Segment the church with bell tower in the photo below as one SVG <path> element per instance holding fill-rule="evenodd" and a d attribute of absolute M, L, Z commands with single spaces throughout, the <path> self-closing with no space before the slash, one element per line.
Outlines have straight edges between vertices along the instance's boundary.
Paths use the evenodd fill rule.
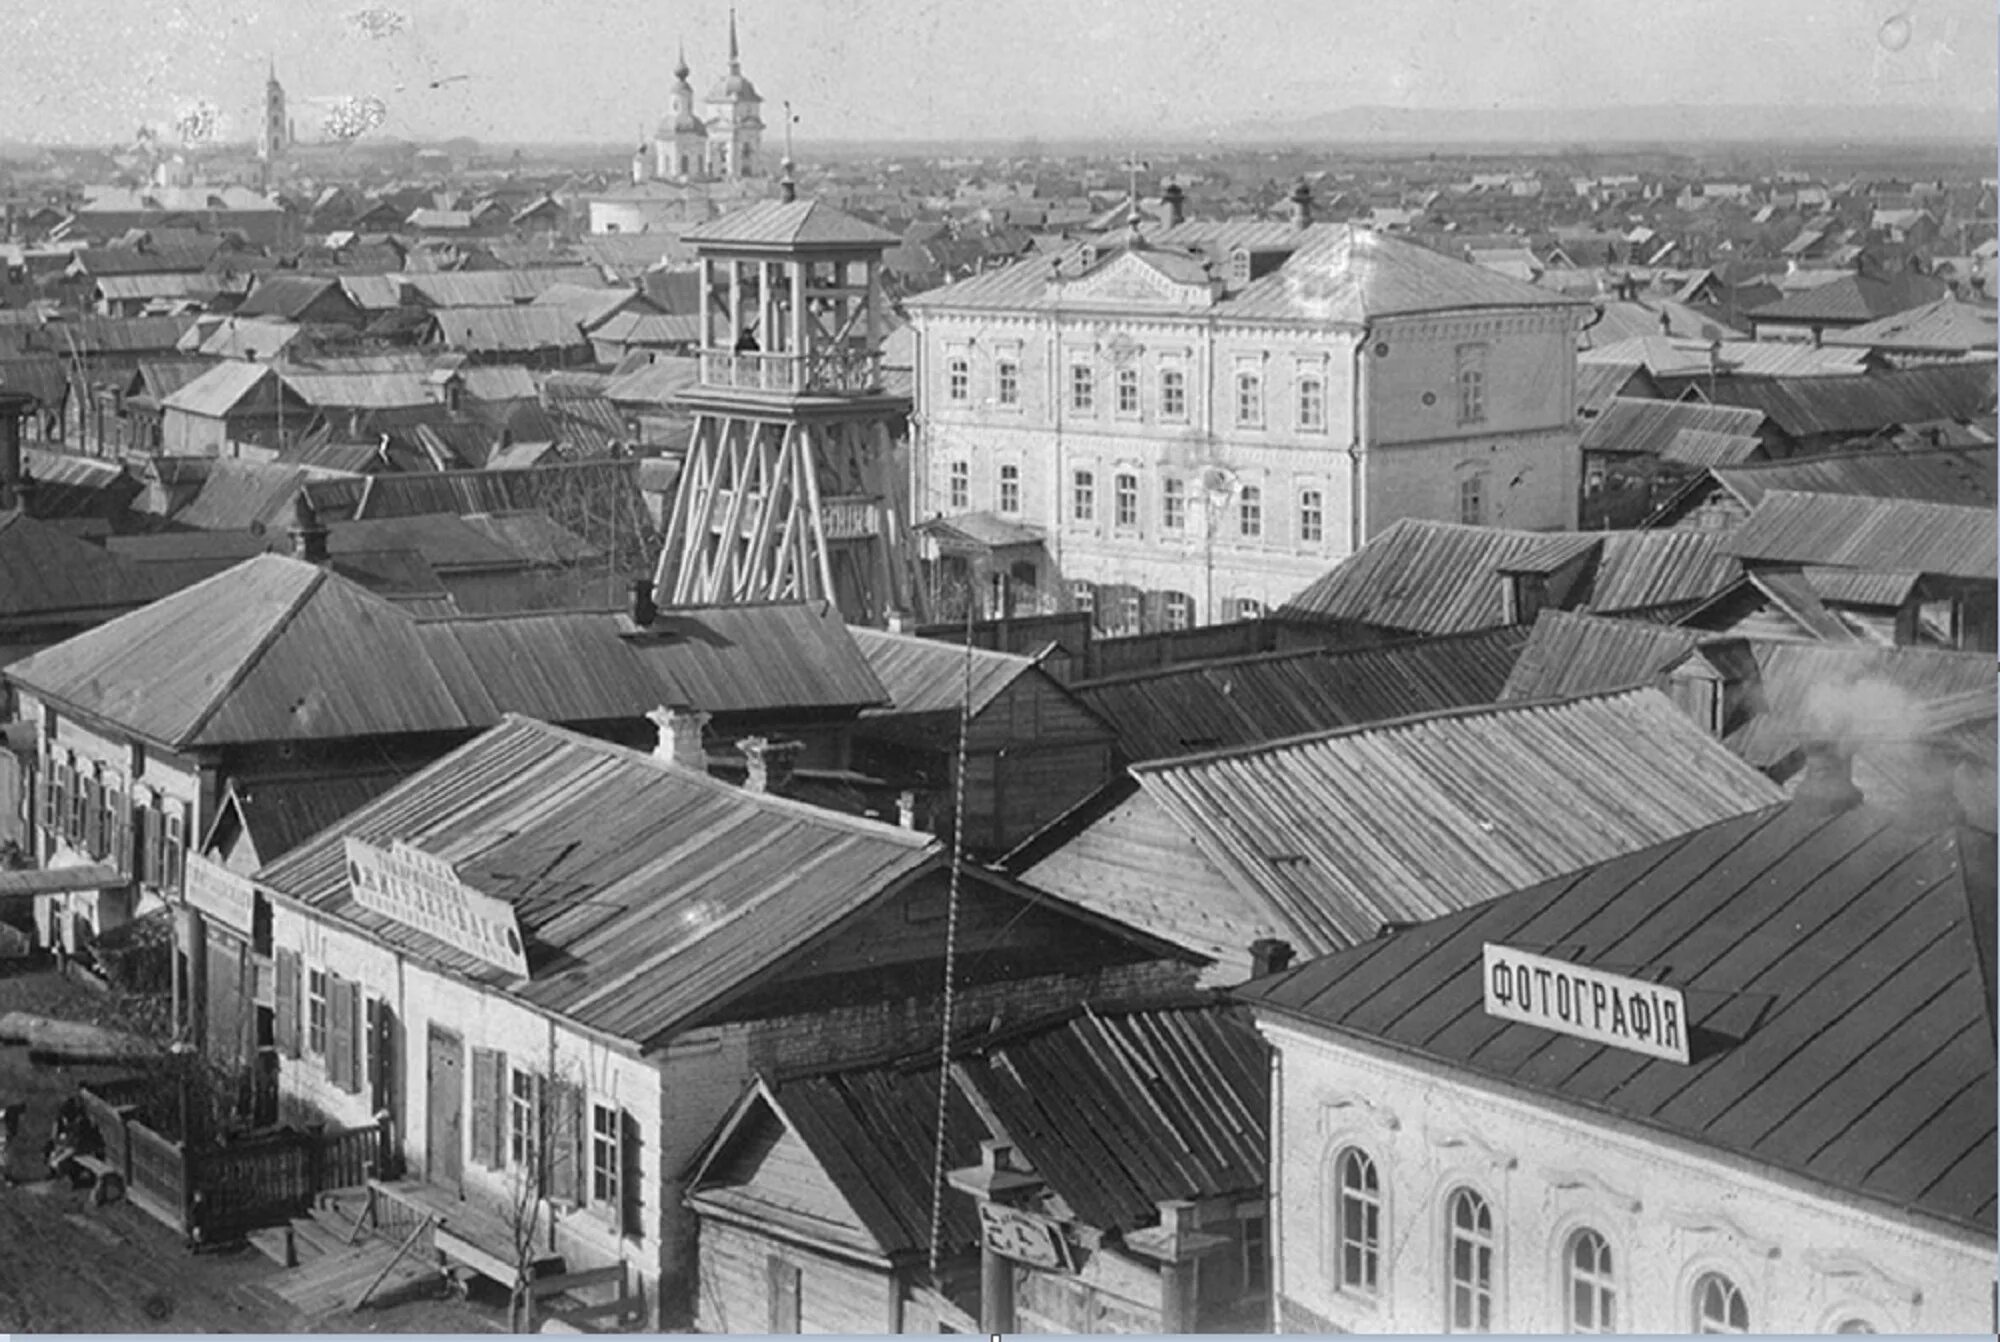
<path fill-rule="evenodd" d="M 676 63 L 668 115 L 659 123 L 651 147 L 651 177 L 665 181 L 736 181 L 764 177 L 762 99 L 753 84 L 742 72 L 735 12 L 732 8 L 728 25 L 728 73 L 714 85 L 705 101 L 705 115 L 698 113 L 684 48 Z"/>

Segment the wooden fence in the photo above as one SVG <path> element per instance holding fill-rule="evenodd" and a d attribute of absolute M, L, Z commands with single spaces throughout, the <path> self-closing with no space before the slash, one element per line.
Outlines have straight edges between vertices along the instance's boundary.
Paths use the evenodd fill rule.
<path fill-rule="evenodd" d="M 361 1187 L 380 1171 L 386 1148 L 382 1129 L 372 1126 L 334 1131 L 287 1131 L 230 1143 L 189 1147 L 149 1127 L 129 1092 L 106 1086 L 107 1095 L 80 1088 L 81 1097 L 105 1145 L 104 1163 L 123 1183 L 134 1203 L 199 1246 L 231 1242 L 251 1228 L 281 1222 L 308 1209 L 318 1194 L 336 1189 Z"/>

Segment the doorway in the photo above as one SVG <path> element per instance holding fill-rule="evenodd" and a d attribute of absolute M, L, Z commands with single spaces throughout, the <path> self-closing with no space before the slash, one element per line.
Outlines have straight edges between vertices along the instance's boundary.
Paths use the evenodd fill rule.
<path fill-rule="evenodd" d="M 425 1168 L 426 1181 L 456 1195 L 462 1195 L 464 1068 L 462 1039 L 454 1034 L 431 1025 L 428 1040 L 428 1123 Z"/>

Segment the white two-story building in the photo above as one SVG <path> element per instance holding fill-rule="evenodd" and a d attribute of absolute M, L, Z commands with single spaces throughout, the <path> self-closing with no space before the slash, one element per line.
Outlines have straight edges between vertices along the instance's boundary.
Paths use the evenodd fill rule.
<path fill-rule="evenodd" d="M 1137 228 L 951 285 L 908 302 L 917 327 L 915 499 L 932 535 L 984 541 L 986 570 L 1014 609 L 1094 608 L 1105 629 L 1174 628 L 1253 616 L 1282 602 L 1389 523 L 1404 517 L 1551 530 L 1575 527 L 1580 463 L 1574 397 L 1577 306 L 1562 296 L 1361 228 L 1309 223 L 1309 203 L 1296 197 L 1294 222 L 1178 223 L 1145 237 Z"/>

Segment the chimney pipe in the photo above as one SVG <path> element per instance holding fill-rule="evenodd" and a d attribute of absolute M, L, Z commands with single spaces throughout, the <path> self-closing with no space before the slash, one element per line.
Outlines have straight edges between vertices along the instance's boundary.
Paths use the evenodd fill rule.
<path fill-rule="evenodd" d="M 1161 194 L 1166 213 L 1166 228 L 1174 228 L 1185 222 L 1185 194 L 1183 188 L 1177 183 L 1169 183 Z"/>
<path fill-rule="evenodd" d="M 1250 948 L 1252 978 L 1260 978 L 1283 970 L 1289 967 L 1294 957 L 1294 949 L 1289 942 L 1274 938 L 1261 938 L 1252 942 Z"/>
<path fill-rule="evenodd" d="M 702 738 L 711 715 L 683 705 L 659 707 L 646 715 L 660 729 L 653 753 L 656 758 L 696 772 L 707 772 L 707 758 Z"/>
<path fill-rule="evenodd" d="M 1302 178 L 1293 189 L 1289 197 L 1292 221 L 1296 227 L 1303 229 L 1309 226 L 1312 220 L 1312 198 L 1310 188 Z"/>
<path fill-rule="evenodd" d="M 635 578 L 630 585 L 629 617 L 634 626 L 641 629 L 649 628 L 659 615 L 653 597 L 651 580 L 644 578 Z"/>
<path fill-rule="evenodd" d="M 793 162 L 788 158 L 782 162 L 782 175 L 779 185 L 781 200 L 786 203 L 794 203 L 797 197 L 796 183 L 793 176 Z"/>
<path fill-rule="evenodd" d="M 783 795 L 790 790 L 795 765 L 804 747 L 800 741 L 772 741 L 762 737 L 748 737 L 739 742 L 738 747 L 745 757 L 748 767 L 745 784 L 746 790 L 771 795 Z"/>
<path fill-rule="evenodd" d="M 898 823 L 901 828 L 912 830 L 916 829 L 917 795 L 914 790 L 905 790 L 898 795 Z"/>
<path fill-rule="evenodd" d="M 1820 815 L 1835 815 L 1859 805 L 1865 798 L 1853 782 L 1850 756 L 1833 741 L 1819 740 L 1808 743 L 1804 748 L 1805 762 L 1793 795 L 1793 805 Z"/>
<path fill-rule="evenodd" d="M 30 411 L 32 399 L 28 394 L 0 391 L 0 511 L 17 509 L 27 510 L 22 497 L 25 474 L 21 421 Z"/>
<path fill-rule="evenodd" d="M 294 520 L 290 532 L 294 556 L 304 562 L 324 566 L 329 560 L 329 531 L 302 488 L 293 503 Z"/>

